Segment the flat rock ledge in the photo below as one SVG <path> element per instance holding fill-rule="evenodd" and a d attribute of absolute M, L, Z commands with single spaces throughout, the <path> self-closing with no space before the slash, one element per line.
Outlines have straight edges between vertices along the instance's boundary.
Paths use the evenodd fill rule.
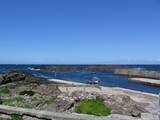
<path fill-rule="evenodd" d="M 160 114 L 158 113 L 153 114 L 149 113 L 143 113 L 141 117 L 142 118 L 136 118 L 129 116 L 121 115 L 117 114 L 113 114 L 107 117 L 98 117 L 90 115 L 79 114 L 65 113 L 61 113 L 45 111 L 36 110 L 23 108 L 7 106 L 3 105 L 0 105 L 0 117 L 3 116 L 7 117 L 7 115 L 16 114 L 22 116 L 23 120 L 160 120 Z"/>
<path fill-rule="evenodd" d="M 21 108 L 8 106 L 0 105 L 0 111 L 1 115 L 5 116 L 6 115 L 16 114 L 22 116 L 24 120 L 113 120 L 110 118 L 112 118 L 111 116 L 107 117 L 99 117 L 88 115 L 77 114 L 67 113 L 59 113 L 46 111 L 42 111 L 30 109 Z"/>
<path fill-rule="evenodd" d="M 129 80 L 135 82 L 144 84 L 154 86 L 160 87 L 160 80 L 153 79 L 145 78 L 129 78 Z"/>

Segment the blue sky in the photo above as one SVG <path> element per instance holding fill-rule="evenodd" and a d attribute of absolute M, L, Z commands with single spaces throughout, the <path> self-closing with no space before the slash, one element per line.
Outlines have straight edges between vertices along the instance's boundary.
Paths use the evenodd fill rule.
<path fill-rule="evenodd" d="M 160 63 L 160 0 L 1 0 L 0 3 L 0 64 L 9 63 L 24 64 L 28 63 L 32 64 L 36 63 L 38 64 L 42 63 L 55 64 L 105 64 L 112 63 L 116 64 L 125 63 L 137 63 Z"/>

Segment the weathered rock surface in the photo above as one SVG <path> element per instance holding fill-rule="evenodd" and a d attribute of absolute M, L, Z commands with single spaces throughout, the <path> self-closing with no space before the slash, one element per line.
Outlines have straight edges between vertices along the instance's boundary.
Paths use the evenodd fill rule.
<path fill-rule="evenodd" d="M 45 119 L 41 119 L 29 116 L 24 115 L 22 118 L 24 120 L 47 120 Z"/>
<path fill-rule="evenodd" d="M 62 112 L 66 111 L 70 109 L 74 106 L 74 103 L 73 102 L 65 101 L 59 101 L 59 102 L 56 106 L 56 111 L 58 112 Z"/>
<path fill-rule="evenodd" d="M 63 93 L 58 96 L 58 98 L 63 100 L 66 101 L 79 102 L 80 100 L 87 99 L 96 99 L 96 97 L 97 95 L 93 93 L 86 92 L 80 91 L 75 91 L 70 94 L 64 93 Z"/>
<path fill-rule="evenodd" d="M 120 114 L 136 117 L 140 117 L 141 115 L 141 113 L 147 112 L 144 108 L 140 106 L 141 105 L 131 99 L 129 96 L 123 95 L 111 95 L 109 96 L 103 96 L 103 98 L 105 102 L 105 104 L 109 106 L 112 110 L 112 113 L 115 114 Z"/>

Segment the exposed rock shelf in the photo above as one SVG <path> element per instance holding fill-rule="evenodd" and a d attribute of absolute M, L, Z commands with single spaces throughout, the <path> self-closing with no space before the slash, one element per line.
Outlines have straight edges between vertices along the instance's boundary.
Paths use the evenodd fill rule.
<path fill-rule="evenodd" d="M 136 77 L 145 78 L 160 79 L 160 72 L 158 71 L 146 71 L 142 70 L 130 69 L 115 69 L 114 73 L 116 74 L 123 75 L 131 77 Z"/>
<path fill-rule="evenodd" d="M 129 78 L 129 80 L 135 82 L 142 83 L 147 85 L 156 86 L 160 87 L 160 80 L 153 79 L 145 78 Z"/>

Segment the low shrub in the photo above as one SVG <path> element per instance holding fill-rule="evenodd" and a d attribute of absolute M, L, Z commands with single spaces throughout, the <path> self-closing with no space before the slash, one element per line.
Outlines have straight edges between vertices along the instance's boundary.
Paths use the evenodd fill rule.
<path fill-rule="evenodd" d="M 25 95 L 32 96 L 36 93 L 35 92 L 30 90 L 31 91 L 23 91 L 18 94 L 20 95 Z"/>
<path fill-rule="evenodd" d="M 0 87 L 0 94 L 9 94 L 10 92 L 9 88 L 7 87 Z"/>
<path fill-rule="evenodd" d="M 24 98 L 20 97 L 15 97 L 13 98 L 8 99 L 10 98 L 7 99 L 2 99 L 2 104 L 5 105 L 14 106 L 21 107 L 25 107 L 27 103 L 26 102 Z"/>
<path fill-rule="evenodd" d="M 11 116 L 11 120 L 23 120 L 22 117 L 22 116 L 16 114 L 12 114 Z"/>

